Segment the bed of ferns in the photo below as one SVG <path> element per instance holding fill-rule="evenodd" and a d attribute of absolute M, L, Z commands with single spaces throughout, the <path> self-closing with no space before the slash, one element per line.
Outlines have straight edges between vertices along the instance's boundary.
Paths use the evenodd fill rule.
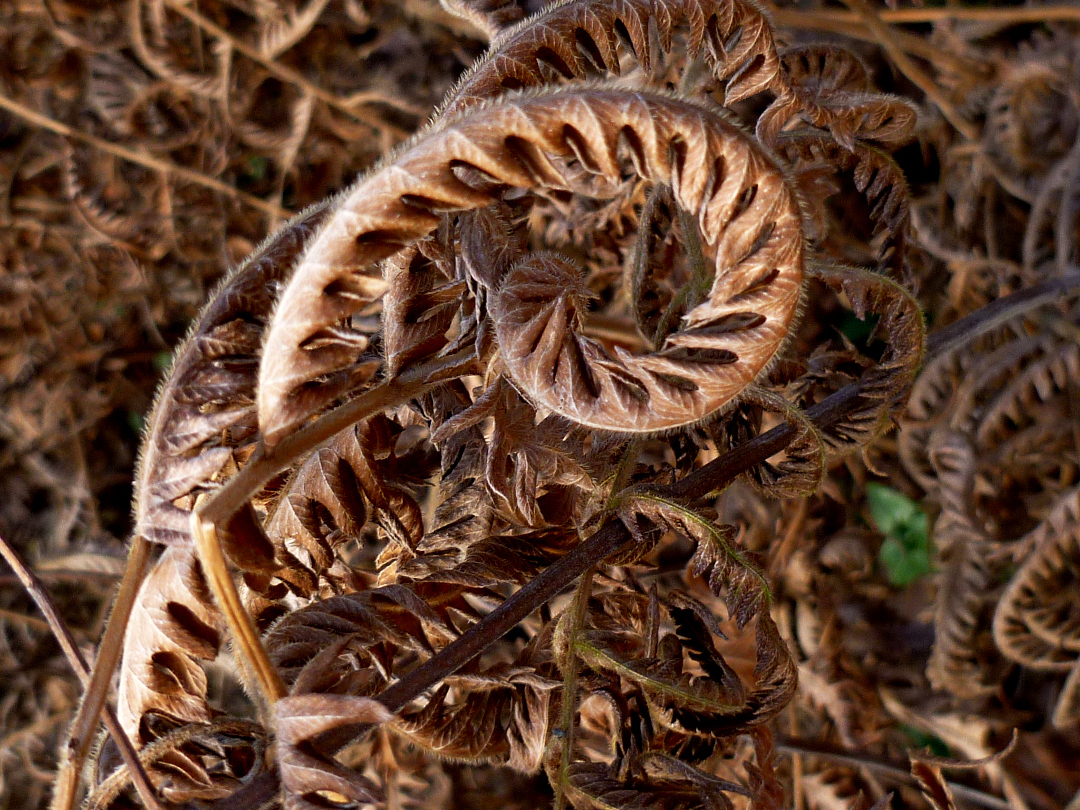
<path fill-rule="evenodd" d="M 841 810 L 873 807 L 1080 809 L 1080 307 L 1080 10 L 1068 3 L 880 4 L 875 0 L 444 0 L 9 0 L 0 7 L 0 541 L 10 566 L 0 569 L 0 806 L 15 808 L 674 808 Z"/>

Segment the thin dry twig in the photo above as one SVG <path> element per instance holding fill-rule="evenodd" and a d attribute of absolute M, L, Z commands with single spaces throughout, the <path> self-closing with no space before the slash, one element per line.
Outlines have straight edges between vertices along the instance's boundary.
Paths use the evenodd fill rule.
<path fill-rule="evenodd" d="M 877 42 L 886 52 L 901 72 L 924 93 L 940 110 L 943 116 L 969 141 L 978 140 L 978 132 L 974 125 L 961 116 L 953 104 L 931 78 L 911 60 L 897 43 L 894 33 L 887 28 L 878 11 L 865 0 L 845 0 L 846 4 L 859 15 L 865 24 L 877 38 Z"/>
<path fill-rule="evenodd" d="M 370 104 L 381 104 L 417 116 L 425 115 L 427 111 L 401 99 L 375 91 L 361 91 L 346 97 L 341 97 L 327 91 L 298 72 L 263 54 L 232 35 L 180 0 L 166 0 L 166 5 L 177 13 L 224 42 L 245 56 L 261 65 L 273 75 L 306 91 L 319 100 L 335 108 L 354 116 L 360 121 L 378 129 L 384 129 L 399 137 L 406 135 L 405 131 L 393 126 L 379 116 L 369 114 L 356 108 Z"/>
<path fill-rule="evenodd" d="M 51 630 L 61 647 L 72 669 L 85 687 L 90 684 L 91 673 L 75 641 L 52 601 L 44 586 L 7 541 L 0 537 L 0 554 L 19 578 L 28 593 L 45 616 Z M 131 742 L 121 728 L 112 707 L 105 707 L 105 723 L 119 749 L 141 799 L 149 810 L 165 810 L 158 801 L 155 792 Z M 73 805 L 77 789 L 78 769 L 62 769 L 56 789 L 55 806 L 68 808 Z"/>
<path fill-rule="evenodd" d="M 0 93 L 0 107 L 9 111 L 30 124 L 66 137 L 86 143 L 102 151 L 162 173 L 227 195 L 277 218 L 285 218 L 292 214 L 289 210 L 241 191 L 221 181 L 197 171 L 180 166 L 162 158 L 136 151 L 78 130 L 34 110 Z"/>
<path fill-rule="evenodd" d="M 94 738 L 94 734 L 107 698 L 112 679 L 123 649 L 123 638 L 137 591 L 150 564 L 151 544 L 141 537 L 135 537 L 132 542 L 125 571 L 114 601 L 114 606 L 99 644 L 91 675 L 85 686 L 84 694 L 75 718 L 69 729 L 66 750 L 66 768 L 74 775 L 80 773 Z"/>

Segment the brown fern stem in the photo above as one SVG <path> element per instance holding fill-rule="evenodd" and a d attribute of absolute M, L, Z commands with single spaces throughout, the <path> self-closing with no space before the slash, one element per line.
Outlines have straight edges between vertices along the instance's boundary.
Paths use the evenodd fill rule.
<path fill-rule="evenodd" d="M 70 729 L 66 749 L 66 768 L 77 776 L 81 771 L 95 736 L 95 731 L 105 705 L 113 675 L 123 649 L 123 638 L 139 587 L 146 574 L 150 561 L 152 545 L 143 537 L 135 537 L 132 542 L 125 571 L 104 633 L 98 646 L 98 654 L 86 685 L 84 695 Z M 54 807 L 68 806 L 54 800 Z"/>
<path fill-rule="evenodd" d="M 53 633 L 76 675 L 85 687 L 90 683 L 91 677 L 90 669 L 69 630 L 61 617 L 43 584 L 8 543 L 0 536 L 0 554 L 19 578 L 26 590 L 45 617 Z M 116 743 L 124 762 L 132 776 L 132 780 L 141 800 L 149 810 L 163 810 L 146 773 L 131 742 L 123 731 L 113 709 L 105 706 L 105 725 Z M 72 806 L 74 802 L 79 771 L 73 768 L 61 769 L 62 778 L 55 787 L 59 794 L 53 804 Z"/>
<path fill-rule="evenodd" d="M 621 522 L 609 522 L 578 546 L 550 566 L 442 651 L 387 688 L 378 698 L 390 711 L 397 711 L 428 688 L 462 667 L 540 606 L 562 591 L 591 566 L 599 564 L 632 540 L 629 533 Z M 733 449 L 677 482 L 655 489 L 658 496 L 675 500 L 695 500 L 725 487 L 741 474 L 780 452 L 795 438 L 798 432 L 794 426 L 785 423 Z M 927 361 L 972 340 L 1003 321 L 1080 287 L 1080 273 L 1041 284 L 999 300 L 932 336 L 928 342 Z M 838 422 L 854 409 L 862 395 L 863 384 L 853 382 L 806 411 L 816 428 L 823 429 Z"/>
<path fill-rule="evenodd" d="M 542 605 L 567 588 L 588 569 L 603 562 L 633 540 L 624 523 L 612 520 L 567 554 L 556 561 L 452 643 L 383 691 L 376 699 L 394 713 L 428 689 L 463 667 Z M 797 436 L 798 430 L 787 422 L 735 448 L 676 483 L 656 489 L 656 495 L 674 500 L 694 500 L 729 485 L 736 477 L 784 449 Z M 966 344 L 1004 321 L 1080 288 L 1080 273 L 1040 284 L 999 300 L 929 337 L 926 361 Z M 846 386 L 806 412 L 809 419 L 820 430 L 838 422 L 858 406 L 863 386 L 857 383 Z M 265 772 L 233 796 L 214 806 L 227 810 L 259 806 L 260 798 L 277 793 L 277 776 Z M 369 727 L 359 724 L 337 728 L 317 739 L 317 746 L 323 753 L 333 753 L 365 733 Z"/>
<path fill-rule="evenodd" d="M 1017 315 L 1048 303 L 1065 300 L 1068 293 L 1080 286 L 1080 268 L 1073 267 L 1069 274 L 1042 282 L 991 302 L 970 315 L 936 331 L 928 340 L 926 361 L 956 350 L 990 330 L 1001 325 Z"/>

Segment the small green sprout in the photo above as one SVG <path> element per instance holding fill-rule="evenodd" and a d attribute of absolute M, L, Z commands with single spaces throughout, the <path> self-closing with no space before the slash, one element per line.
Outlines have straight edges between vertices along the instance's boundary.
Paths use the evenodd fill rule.
<path fill-rule="evenodd" d="M 931 572 L 930 553 L 929 518 L 919 505 L 891 487 L 872 482 L 867 485 L 867 500 L 873 522 L 885 537 L 879 552 L 879 560 L 889 582 L 894 586 L 904 587 Z"/>

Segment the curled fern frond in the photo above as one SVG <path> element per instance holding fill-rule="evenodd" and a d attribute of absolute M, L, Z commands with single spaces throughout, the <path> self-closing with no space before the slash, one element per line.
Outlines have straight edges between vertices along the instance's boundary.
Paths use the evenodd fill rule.
<path fill-rule="evenodd" d="M 879 362 L 864 373 L 865 406 L 856 409 L 841 422 L 822 432 L 834 449 L 851 444 L 863 445 L 896 415 L 898 408 L 906 399 L 922 361 L 925 348 L 925 329 L 920 308 L 911 293 L 894 280 L 870 271 L 834 266 L 814 265 L 810 272 L 835 291 L 846 294 L 857 317 L 864 319 L 870 314 L 878 315 L 879 320 L 872 336 L 878 336 L 887 343 Z"/>
<path fill-rule="evenodd" d="M 440 221 L 437 213 L 475 208 L 490 202 L 490 193 L 470 187 L 455 169 L 467 165 L 507 186 L 566 188 L 569 182 L 559 166 L 566 159 L 574 159 L 599 176 L 620 177 L 625 159 L 641 177 L 672 184 L 683 207 L 694 214 L 717 254 L 718 271 L 708 300 L 686 316 L 690 329 L 672 339 L 670 355 L 640 361 L 646 368 L 633 387 L 642 397 L 608 389 L 607 396 L 582 398 L 583 377 L 565 379 L 575 392 L 528 391 L 577 421 L 614 430 L 659 430 L 694 422 L 725 404 L 766 366 L 782 343 L 796 310 L 802 273 L 801 221 L 797 201 L 780 172 L 741 132 L 699 107 L 672 99 L 598 88 L 555 92 L 490 105 L 431 135 L 356 187 L 343 201 L 307 253 L 279 301 L 262 360 L 258 395 L 261 431 L 268 445 L 349 390 L 366 341 L 341 337 L 335 326 L 384 293 L 387 286 L 374 264 L 430 233 Z M 641 427 L 624 414 L 649 418 L 641 404 L 654 393 L 673 403 Z M 709 371 L 698 369 L 717 352 L 726 360 Z M 674 401 L 684 404 L 676 415 Z"/>
<path fill-rule="evenodd" d="M 671 52 L 676 27 L 686 26 L 686 53 L 692 57 L 704 52 L 717 79 L 726 80 L 725 101 L 726 105 L 777 85 L 780 76 L 772 29 L 761 9 L 750 0 L 678 0 L 672 3 L 654 0 L 617 0 L 600 4 L 586 0 L 563 0 L 499 34 L 490 53 L 463 77 L 440 113 L 447 119 L 478 103 L 512 90 L 552 84 L 553 80 L 582 79 L 594 72 L 619 75 L 623 69 L 620 59 L 633 58 L 647 73 L 659 58 L 650 28 L 655 25 L 661 51 Z"/>
<path fill-rule="evenodd" d="M 904 264 L 910 226 L 910 195 L 903 172 L 888 154 L 870 145 L 855 142 L 850 149 L 842 148 L 838 142 L 813 133 L 795 132 L 782 134 L 775 147 L 793 170 L 801 188 L 810 198 L 810 211 L 816 211 L 819 217 L 825 214 L 825 197 L 832 194 L 829 188 L 818 194 L 819 183 L 809 186 L 805 180 L 817 180 L 823 172 L 850 172 L 857 190 L 866 198 L 873 227 L 873 241 L 879 269 L 888 272 L 895 278 L 904 279 L 906 275 Z M 817 226 L 820 233 L 827 233 L 829 229 L 820 221 Z"/>
<path fill-rule="evenodd" d="M 1056 727 L 1065 728 L 1074 724 L 1080 716 L 1080 678 L 1076 674 L 1080 666 L 1080 615 L 1074 597 L 1080 572 L 1080 492 L 1074 489 L 1062 496 L 1049 516 L 1023 541 L 1031 552 L 1006 589 L 994 614 L 993 629 L 995 644 L 1009 659 L 1032 669 L 1070 672 L 1051 718 Z"/>
<path fill-rule="evenodd" d="M 837 143 L 849 151 L 855 151 L 857 140 L 868 140 L 891 146 L 900 145 L 912 138 L 917 116 L 916 108 L 905 99 L 871 92 L 868 70 L 858 57 L 843 48 L 826 45 L 810 45 L 784 49 L 778 54 L 785 79 L 784 90 L 757 120 L 756 133 L 764 143 L 775 144 L 780 133 L 796 116 L 815 127 L 828 130 Z"/>
<path fill-rule="evenodd" d="M 125 638 L 122 674 L 118 694 L 118 716 L 126 732 L 140 745 L 146 745 L 161 735 L 162 725 L 167 730 L 183 725 L 205 723 L 211 720 L 213 713 L 207 701 L 207 680 L 203 664 L 216 658 L 222 642 L 225 624 L 213 601 L 191 546 L 173 545 L 161 556 L 139 591 Z M 173 765 L 185 769 L 193 778 L 207 780 L 200 764 L 181 751 L 168 756 Z"/>
<path fill-rule="evenodd" d="M 996 687 L 995 673 L 989 663 L 993 655 L 980 640 L 993 602 L 993 582 L 1000 569 L 993 559 L 996 545 L 980 527 L 978 517 L 974 514 L 975 448 L 962 434 L 941 430 L 932 439 L 930 455 L 941 484 L 942 510 L 933 528 L 935 545 L 945 561 L 942 581 L 939 585 L 934 617 L 935 642 L 926 671 L 931 684 L 961 697 L 975 697 L 990 694 Z"/>
<path fill-rule="evenodd" d="M 273 237 L 229 277 L 203 313 L 173 363 L 149 421 L 150 426 L 139 461 L 135 489 L 135 532 L 153 542 L 169 545 L 190 543 L 189 520 L 196 496 L 209 488 L 220 475 L 243 461 L 257 437 L 253 406 L 260 344 L 277 289 L 327 210 L 320 206 L 304 214 Z"/>
<path fill-rule="evenodd" d="M 1080 494 L 1073 490 L 1060 499 L 1052 514 L 1023 541 L 1032 551 L 1002 597 L 994 617 L 994 636 L 999 649 L 1012 660 L 1032 668 L 1058 670 L 1071 669 L 1080 653 L 1080 616 L 1072 599 L 1080 551 L 1078 540 L 1080 524 Z"/>
<path fill-rule="evenodd" d="M 541 674 L 535 667 L 510 664 L 485 670 L 480 673 L 455 677 L 437 691 L 422 709 L 402 714 L 394 723 L 394 729 L 413 743 L 441 757 L 461 761 L 500 763 L 531 774 L 540 766 L 549 730 L 549 717 L 552 692 L 561 682 Z"/>
<path fill-rule="evenodd" d="M 761 417 L 766 413 L 776 414 L 799 432 L 785 450 L 785 458 L 777 463 L 764 462 L 748 472 L 745 477 L 762 492 L 777 498 L 796 497 L 817 491 L 825 473 L 828 448 L 825 438 L 801 410 L 791 404 L 780 393 L 755 385 L 749 387 L 740 398 L 740 408 L 726 418 L 708 426 L 708 430 L 721 446 L 734 446 L 752 433 L 760 433 Z"/>
<path fill-rule="evenodd" d="M 1032 59 L 1012 68 L 996 86 L 988 106 L 987 124 L 983 133 L 985 147 L 1009 175 L 1010 185 L 1022 188 L 1027 195 L 1035 196 L 1041 181 L 1049 175 L 1051 169 L 1068 154 L 1076 138 L 1077 107 L 1075 97 L 1068 93 L 1069 79 L 1049 60 Z"/>
<path fill-rule="evenodd" d="M 262 727 L 248 720 L 218 717 L 208 722 L 187 723 L 173 728 L 145 746 L 140 752 L 140 761 L 149 772 L 161 778 L 162 791 L 166 797 L 178 802 L 193 800 L 214 801 L 232 796 L 246 783 L 265 773 L 263 766 L 268 740 Z M 130 788 L 132 775 L 126 767 L 121 767 L 94 786 L 83 803 L 83 810 L 104 810 L 128 802 L 124 793 Z"/>

